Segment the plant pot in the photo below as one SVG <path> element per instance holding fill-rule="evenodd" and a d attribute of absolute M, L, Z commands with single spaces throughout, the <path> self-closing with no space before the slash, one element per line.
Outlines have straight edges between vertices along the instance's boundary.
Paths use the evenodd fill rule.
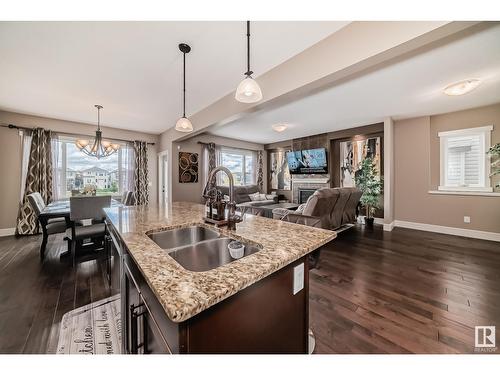
<path fill-rule="evenodd" d="M 365 225 L 369 226 L 373 226 L 374 224 L 374 218 L 372 217 L 369 218 L 367 217 L 364 218 L 365 222 Z"/>

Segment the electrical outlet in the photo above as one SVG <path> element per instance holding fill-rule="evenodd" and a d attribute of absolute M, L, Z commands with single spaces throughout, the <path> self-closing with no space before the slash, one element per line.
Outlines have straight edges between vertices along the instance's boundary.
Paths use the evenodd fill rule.
<path fill-rule="evenodd" d="M 304 288 L 304 263 L 301 263 L 301 264 L 295 267 L 294 266 L 293 275 L 293 295 L 297 294 L 298 292 Z"/>
<path fill-rule="evenodd" d="M 464 216 L 464 223 L 470 223 L 471 221 L 471 220 L 470 216 Z"/>

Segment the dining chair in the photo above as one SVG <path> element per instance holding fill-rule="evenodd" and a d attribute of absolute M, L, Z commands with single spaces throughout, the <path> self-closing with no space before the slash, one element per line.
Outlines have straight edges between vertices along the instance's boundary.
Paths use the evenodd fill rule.
<path fill-rule="evenodd" d="M 121 203 L 124 204 L 125 204 L 125 203 L 127 199 L 127 195 L 128 197 L 129 191 L 127 190 L 125 190 L 122 195 L 121 199 Z"/>
<path fill-rule="evenodd" d="M 127 206 L 131 206 L 135 205 L 135 197 L 133 192 L 128 190 L 125 198 L 123 202 L 122 200 L 123 205 Z"/>
<path fill-rule="evenodd" d="M 84 196 L 80 197 L 70 197 L 70 212 L 71 228 L 67 231 L 71 241 L 71 251 L 73 268 L 76 264 L 76 256 L 77 246 L 82 246 L 84 240 L 91 239 L 94 244 L 103 243 L 106 230 L 104 221 L 105 215 L 103 208 L 110 207 L 111 203 L 111 196 Z M 88 225 L 81 225 L 82 220 L 91 220 L 92 224 Z"/>
<path fill-rule="evenodd" d="M 39 192 L 35 192 L 28 195 L 28 200 L 34 211 L 42 231 L 43 236 L 42 241 L 40 248 L 40 257 L 43 261 L 49 234 L 50 235 L 60 233 L 64 233 L 68 226 L 65 217 L 51 218 L 45 221 L 40 220 L 40 214 L 46 206 L 44 200 Z"/>

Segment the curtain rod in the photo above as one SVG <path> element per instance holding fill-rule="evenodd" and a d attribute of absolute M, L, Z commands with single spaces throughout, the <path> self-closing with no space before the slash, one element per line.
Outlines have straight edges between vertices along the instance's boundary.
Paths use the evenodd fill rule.
<path fill-rule="evenodd" d="M 225 145 L 222 145 L 214 143 L 214 145 L 227 148 L 230 149 L 234 149 L 248 151 L 256 151 L 254 152 L 261 151 L 266 151 L 263 149 L 250 149 L 246 148 L 229 146 Z M 210 143 L 199 141 L 196 143 L 203 145 L 207 145 L 214 142 L 208 142 Z"/>
<path fill-rule="evenodd" d="M 26 130 L 33 130 L 34 128 L 25 127 L 19 126 L 12 124 L 2 123 L 1 122 L 0 127 L 3 127 L 11 129 Z M 54 133 L 62 135 L 73 136 L 77 136 L 88 137 L 90 136 L 86 135 L 71 133 L 55 131 L 53 131 Z M 123 142 L 128 142 L 132 143 L 133 141 L 111 137 L 108 139 L 110 139 Z M 153 142 L 145 142 L 149 145 L 155 145 L 155 143 Z"/>

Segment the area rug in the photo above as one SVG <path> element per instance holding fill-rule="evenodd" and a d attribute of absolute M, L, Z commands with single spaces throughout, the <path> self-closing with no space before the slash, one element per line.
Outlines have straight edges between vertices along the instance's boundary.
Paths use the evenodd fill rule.
<path fill-rule="evenodd" d="M 121 354 L 121 331 L 120 308 L 120 296 L 116 295 L 111 297 L 80 307 L 65 314 L 62 319 L 57 349 L 57 354 Z"/>

